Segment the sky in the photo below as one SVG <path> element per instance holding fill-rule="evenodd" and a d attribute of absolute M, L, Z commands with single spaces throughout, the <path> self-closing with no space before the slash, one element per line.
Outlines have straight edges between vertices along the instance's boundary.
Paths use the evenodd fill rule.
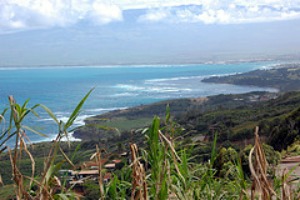
<path fill-rule="evenodd" d="M 0 66 L 70 65 L 150 64 L 191 63 L 237 59 L 248 59 L 265 58 L 286 55 L 300 55 L 300 0 L 170 0 L 41 0 L 0 0 Z"/>

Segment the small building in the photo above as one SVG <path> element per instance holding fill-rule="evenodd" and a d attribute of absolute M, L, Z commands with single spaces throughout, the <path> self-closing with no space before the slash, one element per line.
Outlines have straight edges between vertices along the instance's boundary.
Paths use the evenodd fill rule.
<path fill-rule="evenodd" d="M 93 179 L 96 180 L 98 178 L 99 174 L 99 170 L 82 170 L 77 172 L 76 173 L 76 177 L 77 175 L 78 179 L 83 179 L 89 177 L 89 179 Z"/>
<path fill-rule="evenodd" d="M 114 163 L 109 163 L 105 165 L 104 164 L 104 168 L 106 168 L 108 170 L 114 170 L 116 166 L 116 164 Z"/>
<path fill-rule="evenodd" d="M 123 152 L 119 154 L 121 157 L 127 157 L 128 153 L 127 152 Z"/>
<path fill-rule="evenodd" d="M 115 160 L 117 159 L 113 160 L 112 159 L 113 163 L 117 164 L 122 162 L 122 160 Z"/>

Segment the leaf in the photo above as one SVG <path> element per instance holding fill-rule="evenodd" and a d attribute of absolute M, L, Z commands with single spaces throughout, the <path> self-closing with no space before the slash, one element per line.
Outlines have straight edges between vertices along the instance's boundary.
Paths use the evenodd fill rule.
<path fill-rule="evenodd" d="M 53 164 L 51 164 L 46 173 L 45 180 L 47 184 L 52 176 L 53 177 L 56 172 L 60 169 L 61 169 L 63 163 L 62 162 L 55 165 Z"/>
<path fill-rule="evenodd" d="M 171 117 L 170 112 L 170 108 L 169 104 L 167 104 L 166 109 L 166 123 L 167 125 L 170 121 L 170 115 Z"/>
<path fill-rule="evenodd" d="M 5 120 L 4 116 L 6 112 L 8 109 L 9 108 L 5 108 L 1 114 L 0 115 L 0 122 L 1 124 L 2 120 Z"/>
<path fill-rule="evenodd" d="M 34 106 L 30 108 L 30 112 L 32 113 L 37 117 L 39 117 L 38 113 L 35 112 L 35 108 L 40 107 L 40 104 L 38 104 L 34 105 Z"/>
<path fill-rule="evenodd" d="M 35 130 L 28 126 L 22 125 L 23 128 L 38 135 L 45 137 L 49 137 L 48 136 L 40 132 Z"/>
<path fill-rule="evenodd" d="M 62 193 L 54 195 L 59 197 L 59 199 L 64 200 L 69 200 L 70 198 L 69 199 L 68 195 Z"/>
<path fill-rule="evenodd" d="M 213 166 L 217 156 L 217 151 L 216 153 L 217 149 L 216 151 L 217 139 L 217 133 L 216 135 L 215 133 L 214 138 L 211 154 L 211 158 L 210 163 L 211 161 L 211 166 Z"/>
<path fill-rule="evenodd" d="M 12 132 L 14 133 L 10 134 L 10 128 L 7 133 L 8 133 L 8 136 L 4 139 L 3 140 L 2 139 L 6 134 L 6 132 L 3 136 L 2 134 L 0 139 L 2 140 L 1 142 L 2 142 L 0 145 L 1 148 L 5 143 L 6 142 L 11 138 L 17 134 L 17 132 Z"/>
<path fill-rule="evenodd" d="M 22 105 L 24 106 L 20 107 L 19 113 L 20 117 L 19 122 L 23 121 L 23 120 L 29 113 L 33 113 L 35 116 L 39 117 L 38 115 L 34 110 L 35 108 L 39 106 L 39 104 L 34 105 L 32 108 L 28 109 L 27 110 L 26 106 L 28 103 L 29 99 Z"/>
<path fill-rule="evenodd" d="M 20 105 L 15 103 L 14 106 L 15 110 L 19 113 L 17 114 L 20 114 L 21 109 Z"/>
<path fill-rule="evenodd" d="M 62 148 L 60 147 L 59 146 L 60 151 L 67 162 L 74 168 L 75 168 L 75 166 L 71 160 L 69 158 L 64 152 Z"/>
<path fill-rule="evenodd" d="M 54 114 L 49 108 L 42 104 L 39 104 L 40 107 L 44 109 L 53 120 L 58 124 L 60 124 L 59 121 Z"/>
<path fill-rule="evenodd" d="M 79 103 L 74 110 L 70 116 L 67 122 L 66 121 L 65 129 L 69 128 L 73 123 L 79 114 L 82 107 L 85 102 L 91 93 L 94 89 L 93 87 L 84 97 Z"/>
<path fill-rule="evenodd" d="M 31 110 L 31 114 L 32 112 L 36 117 L 40 118 L 39 117 L 38 113 L 34 110 Z"/>
<path fill-rule="evenodd" d="M 73 153 L 71 159 L 71 161 L 73 161 L 78 151 L 80 150 L 81 146 L 79 143 L 76 147 L 76 148 Z"/>
<path fill-rule="evenodd" d="M 27 99 L 24 103 L 22 107 L 22 110 L 24 110 L 29 102 L 30 99 Z"/>

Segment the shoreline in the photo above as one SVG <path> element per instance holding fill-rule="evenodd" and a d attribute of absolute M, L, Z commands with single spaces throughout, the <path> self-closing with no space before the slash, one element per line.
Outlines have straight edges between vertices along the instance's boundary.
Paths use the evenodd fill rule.
<path fill-rule="evenodd" d="M 183 65 L 187 65 L 208 64 L 235 64 L 239 63 L 260 62 L 279 61 L 283 61 L 287 59 L 277 58 L 253 58 L 249 59 L 243 58 L 239 58 L 241 59 L 233 59 L 215 60 L 211 60 L 192 62 L 164 63 L 159 63 L 159 62 L 144 64 L 146 63 L 112 63 L 102 64 L 104 63 L 90 64 L 85 63 L 79 64 L 46 64 L 26 65 L 0 65 L 0 69 L 3 68 L 15 68 L 15 67 L 19 68 L 23 66 L 23 67 L 30 68 L 36 68 L 53 67 L 57 68 L 62 67 L 70 68 L 75 67 L 110 67 L 129 66 L 127 65 L 134 66 L 146 66 L 165 65 L 167 66 L 174 65 L 178 66 Z M 299 60 L 300 58 L 294 58 L 294 60 Z"/>
<path fill-rule="evenodd" d="M 164 63 L 142 64 L 129 64 L 131 63 L 125 64 L 85 64 L 79 65 L 81 64 L 67 65 L 57 65 L 53 64 L 45 65 L 22 65 L 0 66 L 0 71 L 3 70 L 20 70 L 35 69 L 33 70 L 40 69 L 68 69 L 89 68 L 120 68 L 128 66 L 130 66 L 134 68 L 149 68 L 153 67 L 154 68 L 158 66 L 159 67 L 166 66 L 164 67 L 181 66 L 203 65 L 224 65 L 237 64 L 250 63 L 279 62 L 282 64 L 275 64 L 276 65 L 283 65 L 287 64 L 300 63 L 299 59 L 298 59 L 291 61 L 285 61 L 281 59 L 242 59 L 240 60 L 236 60 L 214 61 L 193 62 L 189 63 L 190 62 L 183 63 L 185 62 L 179 63 Z M 274 64 L 270 64 L 270 65 L 274 65 Z"/>
<path fill-rule="evenodd" d="M 296 63 L 292 64 L 279 64 L 273 65 L 268 69 L 261 69 L 239 74 L 208 78 L 212 83 L 221 84 L 228 84 L 262 88 L 265 90 L 258 92 L 253 92 L 234 94 L 225 94 L 202 96 L 194 98 L 175 99 L 162 101 L 148 105 L 134 107 L 121 111 L 113 111 L 95 116 L 91 118 L 86 118 L 84 128 L 78 131 L 75 131 L 75 137 L 78 138 L 83 139 L 83 133 L 86 134 L 93 131 L 88 129 L 84 130 L 90 124 L 99 124 L 104 125 L 98 120 L 102 118 L 107 118 L 113 121 L 114 119 L 123 118 L 138 118 L 163 115 L 165 110 L 165 105 L 169 104 L 173 104 L 173 108 L 171 105 L 171 112 L 175 113 L 175 115 L 183 113 L 192 108 L 197 109 L 204 105 L 200 104 L 193 104 L 193 99 L 204 98 L 212 99 L 220 97 L 227 97 L 238 96 L 230 100 L 237 104 L 237 100 L 243 100 L 244 104 L 240 105 L 246 105 L 245 99 L 249 99 L 248 103 L 254 102 L 266 101 L 277 98 L 281 94 L 291 91 L 300 91 L 300 63 Z M 252 95 L 256 93 L 268 94 L 270 95 L 262 95 L 260 98 L 259 95 Z M 235 80 L 239 81 L 244 79 L 248 81 L 240 83 L 233 80 Z M 279 76 L 283 80 L 281 81 L 277 81 Z M 158 113 L 154 113 L 153 110 L 157 110 Z M 116 121 L 111 124 L 118 124 Z M 226 81 L 227 79 L 232 81 L 233 82 Z M 224 105 L 229 102 L 223 102 Z M 129 119 L 126 123 L 130 123 Z"/>
<path fill-rule="evenodd" d="M 87 118 L 82 118 L 82 117 L 86 115 L 84 114 L 78 117 L 83 119 L 77 120 L 80 121 L 79 128 L 80 126 L 84 126 L 87 124 L 86 121 L 89 121 L 90 118 L 96 118 L 100 116 L 112 114 L 111 113 L 125 112 L 125 111 L 130 113 L 133 110 L 141 108 L 141 106 L 134 106 L 132 107 L 127 107 L 123 109 L 109 110 L 111 111 L 100 113 L 102 114 L 94 114 L 90 115 L 89 114 Z M 146 104 L 142 106 L 149 106 L 151 107 L 156 104 L 161 104 L 165 102 L 168 102 L 173 101 L 171 102 L 177 101 L 179 102 L 185 99 L 189 101 L 191 101 L 194 99 L 205 98 L 213 96 L 219 96 L 217 95 L 209 95 L 205 96 L 192 97 L 184 98 L 186 97 L 173 99 L 164 100 L 160 100 L 154 103 Z M 296 63 L 292 63 L 294 64 L 271 64 L 267 66 L 263 66 L 261 71 L 267 71 L 271 69 L 277 69 L 288 68 L 292 66 L 295 67 L 299 66 L 300 64 Z M 273 89 L 276 87 L 270 88 L 271 87 L 266 88 L 262 86 L 257 86 L 264 89 L 263 91 L 267 92 L 278 93 L 282 91 L 279 89 Z M 246 73 L 236 73 L 234 74 L 225 74 L 217 77 L 223 77 L 229 76 L 242 75 Z M 71 139 L 72 141 L 76 141 L 81 138 L 77 136 L 72 133 L 71 135 Z M 32 142 L 35 143 L 51 141 L 51 139 L 45 139 L 47 140 L 43 140 L 36 142 Z M 161 106 L 162 111 L 163 115 L 165 111 L 165 107 Z M 156 114 L 152 112 L 151 117 L 152 117 Z M 206 76 L 209 77 L 216 77 L 215 75 L 211 76 Z M 245 86 L 254 86 L 252 85 L 242 85 Z M 243 93 L 235 93 L 238 94 L 245 94 Z M 269 69 L 264 70 L 265 67 Z M 219 94 L 222 95 L 227 95 L 225 94 Z M 181 112 L 177 110 L 176 112 Z M 55 137 L 55 135 L 52 136 Z M 92 109 L 95 110 L 97 109 Z"/>

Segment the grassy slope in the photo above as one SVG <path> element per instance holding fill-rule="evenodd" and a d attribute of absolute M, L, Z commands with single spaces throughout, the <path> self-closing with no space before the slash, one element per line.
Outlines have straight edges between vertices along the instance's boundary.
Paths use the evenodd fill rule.
<path fill-rule="evenodd" d="M 253 137 L 253 131 L 256 125 L 261 127 L 261 134 L 271 138 L 273 130 L 277 127 L 283 126 L 289 115 L 294 112 L 298 108 L 300 107 L 300 92 L 291 92 L 280 96 L 276 99 L 254 105 L 245 105 L 234 109 L 222 108 L 203 113 L 194 113 L 188 114 L 180 119 L 180 124 L 185 124 L 186 131 L 197 130 L 194 134 L 208 134 L 211 138 L 213 130 L 217 130 L 220 135 L 220 141 L 240 142 L 245 139 L 249 139 Z M 295 128 L 299 128 L 296 123 Z"/>
<path fill-rule="evenodd" d="M 14 185 L 4 185 L 6 186 L 1 186 L 0 189 L 0 199 L 4 200 L 5 199 L 11 199 L 15 198 L 15 196 Z"/>
<path fill-rule="evenodd" d="M 264 92 L 255 92 L 247 94 L 225 95 L 220 95 L 204 98 L 182 99 L 164 101 L 152 104 L 130 108 L 123 110 L 117 110 L 89 118 L 85 120 L 86 125 L 81 127 L 75 131 L 74 136 L 84 140 L 89 140 L 92 138 L 95 140 L 100 140 L 118 137 L 119 133 L 113 130 L 106 130 L 110 127 L 117 128 L 121 132 L 129 132 L 132 130 L 147 127 L 151 123 L 153 116 L 163 117 L 165 114 L 167 104 L 171 109 L 171 113 L 174 118 L 179 119 L 183 116 L 191 113 L 196 114 L 205 112 L 221 108 L 235 108 L 241 106 L 250 104 L 251 105 L 258 103 L 253 101 L 248 97 L 255 96 L 265 96 L 269 98 L 277 95 Z"/>

